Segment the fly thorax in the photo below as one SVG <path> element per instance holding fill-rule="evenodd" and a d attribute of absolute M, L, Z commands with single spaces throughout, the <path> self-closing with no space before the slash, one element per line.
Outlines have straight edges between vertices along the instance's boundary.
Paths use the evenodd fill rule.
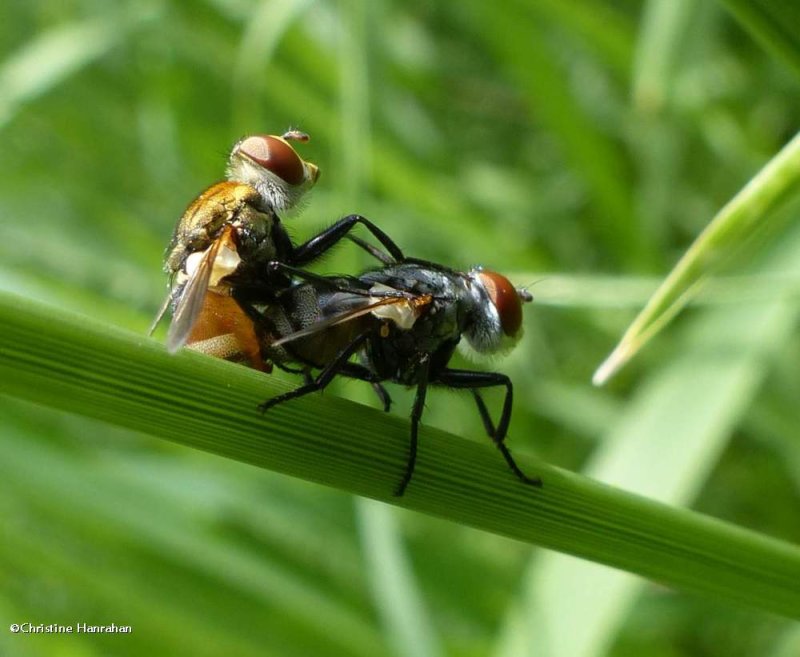
<path fill-rule="evenodd" d="M 272 234 L 275 218 L 272 214 L 253 212 L 254 217 L 250 217 L 241 224 L 235 222 L 238 251 L 247 265 L 261 270 L 265 263 L 278 259 L 276 246 Z"/>

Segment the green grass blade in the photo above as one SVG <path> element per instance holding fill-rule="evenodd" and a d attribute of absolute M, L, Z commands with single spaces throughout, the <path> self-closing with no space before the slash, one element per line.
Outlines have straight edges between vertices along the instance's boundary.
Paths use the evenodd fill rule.
<path fill-rule="evenodd" d="M 673 70 L 681 52 L 680 45 L 696 4 L 691 0 L 651 0 L 645 4 L 642 21 L 641 36 L 637 41 L 637 47 L 633 78 L 633 90 L 632 94 L 635 106 L 641 110 L 654 111 L 662 108 L 669 94 L 669 87 L 673 79 Z"/>
<path fill-rule="evenodd" d="M 637 309 L 642 307 L 658 288 L 660 280 L 656 277 L 587 275 L 537 272 L 512 273 L 510 280 L 520 282 L 536 281 L 529 289 L 534 295 L 536 307 L 545 306 L 567 308 L 616 308 Z M 707 279 L 688 304 L 699 306 L 748 303 L 759 301 L 777 300 L 800 294 L 800 277 L 793 274 L 770 273 L 764 273 L 715 277 Z"/>
<path fill-rule="evenodd" d="M 726 7 L 741 24 L 767 50 L 792 66 L 796 72 L 800 74 L 800 39 L 796 28 L 800 21 L 800 7 L 796 3 L 783 0 L 761 0 L 757 3 L 750 0 L 720 0 L 721 4 Z"/>
<path fill-rule="evenodd" d="M 232 89 L 234 100 L 232 104 L 234 129 L 246 133 L 252 131 L 262 100 L 259 92 L 269 78 L 264 72 L 273 58 L 275 52 L 286 33 L 302 16 L 311 4 L 311 0 L 282 0 L 278 1 L 262 1 L 247 19 L 236 57 L 236 63 L 233 70 Z"/>
<path fill-rule="evenodd" d="M 763 229 L 775 216 L 775 210 L 789 199 L 795 197 L 800 186 L 800 135 L 797 135 L 720 211 L 682 257 L 624 334 L 619 343 L 594 374 L 593 381 L 596 385 L 602 385 L 675 317 L 678 313 L 696 294 L 709 275 L 717 269 L 721 262 L 734 253 L 741 253 L 742 244 L 758 229 Z"/>
<path fill-rule="evenodd" d="M 170 504 L 169 497 L 155 487 L 141 495 L 125 481 L 115 482 L 95 464 L 78 467 L 48 450 L 45 446 L 24 441 L 24 435 L 10 437 L 0 448 L 0 472 L 6 487 L 5 493 L 18 500 L 35 501 L 57 517 L 46 524 L 64 523 L 80 536 L 89 538 L 92 543 L 102 544 L 109 534 L 127 537 L 127 542 L 155 552 L 213 578 L 220 587 L 232 587 L 241 596 L 249 596 L 260 604 L 271 605 L 279 597 L 281 613 L 303 622 L 308 630 L 324 634 L 332 645 L 341 646 L 347 654 L 370 655 L 382 645 L 372 627 L 362 615 L 354 613 L 317 587 L 300 581 L 278 565 L 271 563 L 268 556 L 206 530 L 198 517 L 186 514 L 186 504 Z M 110 582 L 83 572 L 85 580 L 100 580 L 96 585 L 107 592 L 139 599 L 142 611 L 147 609 L 147 594 L 128 582 Z M 86 485 L 85 481 L 94 481 L 104 492 L 97 496 L 97 487 Z M 47 472 L 47 481 L 38 481 L 36 472 Z M 186 615 L 180 624 L 186 628 L 191 614 L 182 609 Z M 65 564 L 71 561 L 67 555 L 55 554 Z M 26 537 L 29 550 L 33 547 L 34 537 Z M 58 497 L 59 505 L 52 504 L 53 497 Z M 118 599 L 116 606 L 124 606 Z"/>
<path fill-rule="evenodd" d="M 24 104 L 46 93 L 66 79 L 103 56 L 125 39 L 131 30 L 156 17 L 158 12 L 150 8 L 116 16 L 97 18 L 66 23 L 41 34 L 26 44 L 0 64 L 0 128 L 4 127 L 15 115 Z"/>
<path fill-rule="evenodd" d="M 387 636 L 394 647 L 394 653 L 399 657 L 437 657 L 444 654 L 439 644 L 439 640 L 431 624 L 429 614 L 420 591 L 401 537 L 401 531 L 398 525 L 395 510 L 370 500 L 358 500 L 357 508 L 360 533 L 374 599 L 387 628 Z"/>
<path fill-rule="evenodd" d="M 768 657 L 792 657 L 800 654 L 800 626 L 796 625 L 783 633 L 773 650 L 768 653 Z"/>
<path fill-rule="evenodd" d="M 0 379 L 3 393 L 147 433 L 202 450 L 388 502 L 637 573 L 679 589 L 703 593 L 800 619 L 800 549 L 695 513 L 659 504 L 522 457 L 521 466 L 543 477 L 543 490 L 524 486 L 509 474 L 499 455 L 488 445 L 475 443 L 425 427 L 416 475 L 405 497 L 397 499 L 390 494 L 405 463 L 408 423 L 363 406 L 327 397 L 307 398 L 274 410 L 263 418 L 254 410 L 258 402 L 286 388 L 277 379 L 187 351 L 172 357 L 155 341 L 4 293 L 0 298 Z"/>
<path fill-rule="evenodd" d="M 546 25 L 529 17 L 526 12 L 513 3 L 500 12 L 490 5 L 478 3 L 485 28 L 480 33 L 489 52 L 504 62 L 508 70 L 512 72 L 530 107 L 536 109 L 536 115 L 560 141 L 577 174 L 581 176 L 604 221 L 594 225 L 598 238 L 619 261 L 628 265 L 636 265 L 645 253 L 643 239 L 635 220 L 629 188 L 622 183 L 624 166 L 618 150 L 610 139 L 595 129 L 591 119 L 569 90 L 568 75 L 553 53 Z"/>

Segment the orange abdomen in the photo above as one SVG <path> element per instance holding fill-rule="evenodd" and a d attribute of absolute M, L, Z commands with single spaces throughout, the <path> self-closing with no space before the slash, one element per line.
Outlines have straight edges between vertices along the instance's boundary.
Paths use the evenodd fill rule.
<path fill-rule="evenodd" d="M 187 341 L 189 348 L 220 358 L 231 360 L 246 360 L 253 368 L 265 371 L 272 370 L 264 361 L 253 321 L 232 297 L 209 290 L 206 294 L 203 307 Z"/>

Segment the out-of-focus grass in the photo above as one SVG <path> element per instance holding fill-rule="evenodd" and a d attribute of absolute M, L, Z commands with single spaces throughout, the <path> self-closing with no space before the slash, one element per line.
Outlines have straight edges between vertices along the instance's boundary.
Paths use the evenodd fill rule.
<path fill-rule="evenodd" d="M 588 379 L 653 288 L 633 287 L 663 277 L 711 218 L 797 130 L 800 96 L 793 61 L 799 61 L 788 3 L 566 2 L 512 0 L 488 11 L 483 3 L 282 3 L 218 0 L 177 3 L 156 0 L 146 3 L 10 3 L 0 26 L 0 69 L 6 77 L 23 60 L 32 76 L 8 88 L 0 156 L 0 285 L 143 332 L 165 291 L 160 259 L 173 223 L 191 198 L 221 175 L 226 149 L 242 132 L 274 132 L 295 124 L 313 135 L 303 154 L 322 165 L 322 179 L 307 210 L 289 225 L 299 237 L 349 211 L 369 214 L 412 254 L 464 267 L 476 262 L 520 276 L 541 289 L 542 303 L 527 309 L 525 338 L 509 358 L 491 365 L 512 375 L 517 393 L 510 438 L 515 449 L 635 487 L 619 470 L 599 465 L 638 455 L 637 479 L 683 481 L 672 500 L 798 543 L 797 361 L 800 345 L 790 323 L 756 370 L 736 369 L 745 355 L 730 335 L 755 336 L 766 304 L 798 305 L 792 283 L 782 273 L 741 263 L 722 286 L 727 306 L 678 320 L 608 390 L 593 390 Z M 391 651 L 369 582 L 354 510 L 346 496 L 9 401 L 3 412 L 3 446 L 26 470 L 0 480 L 0 500 L 10 533 L 0 548 L 0 614 L 11 622 L 134 622 L 131 637 L 0 635 L 0 653 L 86 654 L 220 654 L 212 645 L 236 654 L 376 654 Z M 591 654 L 703 655 L 733 657 L 791 650 L 790 628 L 777 619 L 647 587 L 608 590 L 606 615 L 578 605 L 583 593 L 568 586 L 573 569 L 541 563 L 548 586 L 526 593 L 525 627 L 546 607 L 567 608 L 573 628 L 586 626 Z M 403 513 L 399 526 L 427 621 L 448 655 L 486 654 L 498 645 L 500 620 L 527 585 L 525 547 L 501 538 Z M 431 395 L 425 421 L 484 442 L 470 399 L 443 392 Z M 738 385 L 679 406 L 694 355 L 716 358 L 715 372 L 738 371 Z M 667 463 L 645 455 L 679 450 L 665 439 L 680 427 L 701 441 Z M 323 268 L 354 271 L 367 263 L 345 246 Z M 615 429 L 644 422 L 659 406 L 659 438 Z M 148 514 L 164 535 L 139 531 L 128 519 Z M 108 25 L 107 32 L 87 42 L 76 38 L 84 26 Z M 57 34 L 75 36 L 51 53 L 36 46 Z M 546 639 L 523 634 L 522 647 L 538 655 Z M 710 326 L 701 346 L 684 336 L 695 326 Z M 82 500 L 108 503 L 108 516 L 93 512 Z M 407 414 L 408 396 L 396 391 L 397 413 Z M 568 284 L 563 297 L 546 287 L 554 281 Z M 345 383 L 337 392 L 357 395 L 357 386 Z M 713 328 L 707 313 L 728 318 Z M 351 40 L 360 19 L 367 31 Z M 781 232 L 762 240 L 787 242 Z"/>

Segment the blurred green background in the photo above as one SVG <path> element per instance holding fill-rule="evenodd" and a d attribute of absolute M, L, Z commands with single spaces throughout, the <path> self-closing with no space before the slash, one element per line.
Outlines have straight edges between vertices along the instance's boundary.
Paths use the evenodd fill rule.
<path fill-rule="evenodd" d="M 510 440 L 515 449 L 673 504 L 682 504 L 788 541 L 800 542 L 800 393 L 797 295 L 776 294 L 769 280 L 798 281 L 800 253 L 796 203 L 727 285 L 702 299 L 604 390 L 590 387 L 591 374 L 662 277 L 717 211 L 800 126 L 800 56 L 784 43 L 760 46 L 722 4 L 708 0 L 525 0 L 449 2 L 239 0 L 102 2 L 13 0 L 3 5 L 0 37 L 0 282 L 3 288 L 144 333 L 167 288 L 160 261 L 175 222 L 193 196 L 222 176 L 227 149 L 243 134 L 301 128 L 313 136 L 301 153 L 321 166 L 321 180 L 301 215 L 286 222 L 299 240 L 345 214 L 357 211 L 375 220 L 410 254 L 463 268 L 479 263 L 530 284 L 537 302 L 526 309 L 525 336 L 513 355 L 487 365 L 509 373 L 518 387 Z M 672 592 L 640 580 L 484 533 L 388 507 L 3 397 L 0 451 L 0 655 L 348 655 L 544 657 L 800 655 L 800 629 L 790 621 Z M 486 440 L 470 397 L 438 390 L 430 395 L 425 420 L 474 440 Z M 6 626 L 23 622 L 131 624 L 132 635 L 12 636 Z M 321 270 L 355 272 L 371 263 L 346 244 L 324 262 Z M 338 383 L 336 393 L 375 403 L 358 383 Z M 395 413 L 408 414 L 410 395 L 394 388 Z"/>

